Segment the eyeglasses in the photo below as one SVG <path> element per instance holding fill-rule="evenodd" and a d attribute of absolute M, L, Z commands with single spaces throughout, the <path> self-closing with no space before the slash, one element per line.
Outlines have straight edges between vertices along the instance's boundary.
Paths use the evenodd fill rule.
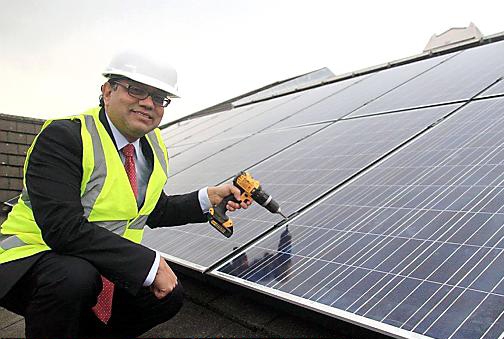
<path fill-rule="evenodd" d="M 153 92 L 150 92 L 141 87 L 129 84 L 125 84 L 115 81 L 110 84 L 116 84 L 124 87 L 127 91 L 129 95 L 140 100 L 143 100 L 150 96 L 151 96 L 154 105 L 161 107 L 166 107 L 171 103 L 171 99 Z"/>

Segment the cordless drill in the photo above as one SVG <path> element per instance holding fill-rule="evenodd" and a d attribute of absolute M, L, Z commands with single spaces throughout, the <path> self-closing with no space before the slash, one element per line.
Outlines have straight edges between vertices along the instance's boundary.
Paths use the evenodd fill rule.
<path fill-rule="evenodd" d="M 255 179 L 247 172 L 242 171 L 236 175 L 233 181 L 233 185 L 237 187 L 241 193 L 241 198 L 238 202 L 233 194 L 227 196 L 216 206 L 209 209 L 207 216 L 210 224 L 225 236 L 229 238 L 233 233 L 233 222 L 226 214 L 227 210 L 226 206 L 229 201 L 233 201 L 238 203 L 242 202 L 248 202 L 253 200 L 265 208 L 272 213 L 279 213 L 284 219 L 288 219 L 281 211 L 279 204 L 267 193 L 261 188 L 259 181 Z"/>

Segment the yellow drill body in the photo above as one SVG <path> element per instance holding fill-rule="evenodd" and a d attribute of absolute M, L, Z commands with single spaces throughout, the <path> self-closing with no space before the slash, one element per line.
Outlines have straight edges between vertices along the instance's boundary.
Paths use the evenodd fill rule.
<path fill-rule="evenodd" d="M 260 204 L 271 212 L 281 214 L 286 220 L 286 218 L 282 213 L 278 204 L 267 193 L 263 191 L 258 180 L 255 179 L 247 172 L 242 171 L 234 178 L 233 183 L 241 192 L 241 197 L 240 201 L 236 200 L 232 194 L 224 198 L 217 206 L 210 208 L 209 212 L 207 215 L 210 224 L 227 237 L 230 237 L 233 233 L 233 222 L 226 214 L 227 210 L 226 206 L 228 201 L 243 202 L 248 202 L 253 200 Z"/>

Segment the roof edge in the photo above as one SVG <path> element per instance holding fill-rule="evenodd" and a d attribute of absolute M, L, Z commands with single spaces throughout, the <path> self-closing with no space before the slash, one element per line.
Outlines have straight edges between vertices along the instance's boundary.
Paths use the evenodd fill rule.
<path fill-rule="evenodd" d="M 17 121 L 34 123 L 42 125 L 45 121 L 44 119 L 35 118 L 22 116 L 8 114 L 0 113 L 0 119 L 3 119 L 13 121 Z"/>

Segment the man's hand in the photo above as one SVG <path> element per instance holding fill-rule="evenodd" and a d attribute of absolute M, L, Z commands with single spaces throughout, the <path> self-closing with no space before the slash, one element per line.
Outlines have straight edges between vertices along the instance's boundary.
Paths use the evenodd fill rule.
<path fill-rule="evenodd" d="M 152 292 L 153 292 L 157 299 L 161 299 L 165 297 L 174 289 L 177 284 L 177 277 L 168 265 L 162 256 L 160 259 L 159 267 L 154 280 L 150 288 Z"/>
<path fill-rule="evenodd" d="M 233 194 L 238 201 L 241 197 L 240 190 L 232 184 L 224 184 L 219 186 L 208 187 L 208 196 L 211 204 L 214 206 L 218 205 L 227 195 Z M 251 202 L 245 203 L 246 202 L 237 203 L 230 200 L 225 207 L 231 212 L 241 208 L 247 209 Z"/>

